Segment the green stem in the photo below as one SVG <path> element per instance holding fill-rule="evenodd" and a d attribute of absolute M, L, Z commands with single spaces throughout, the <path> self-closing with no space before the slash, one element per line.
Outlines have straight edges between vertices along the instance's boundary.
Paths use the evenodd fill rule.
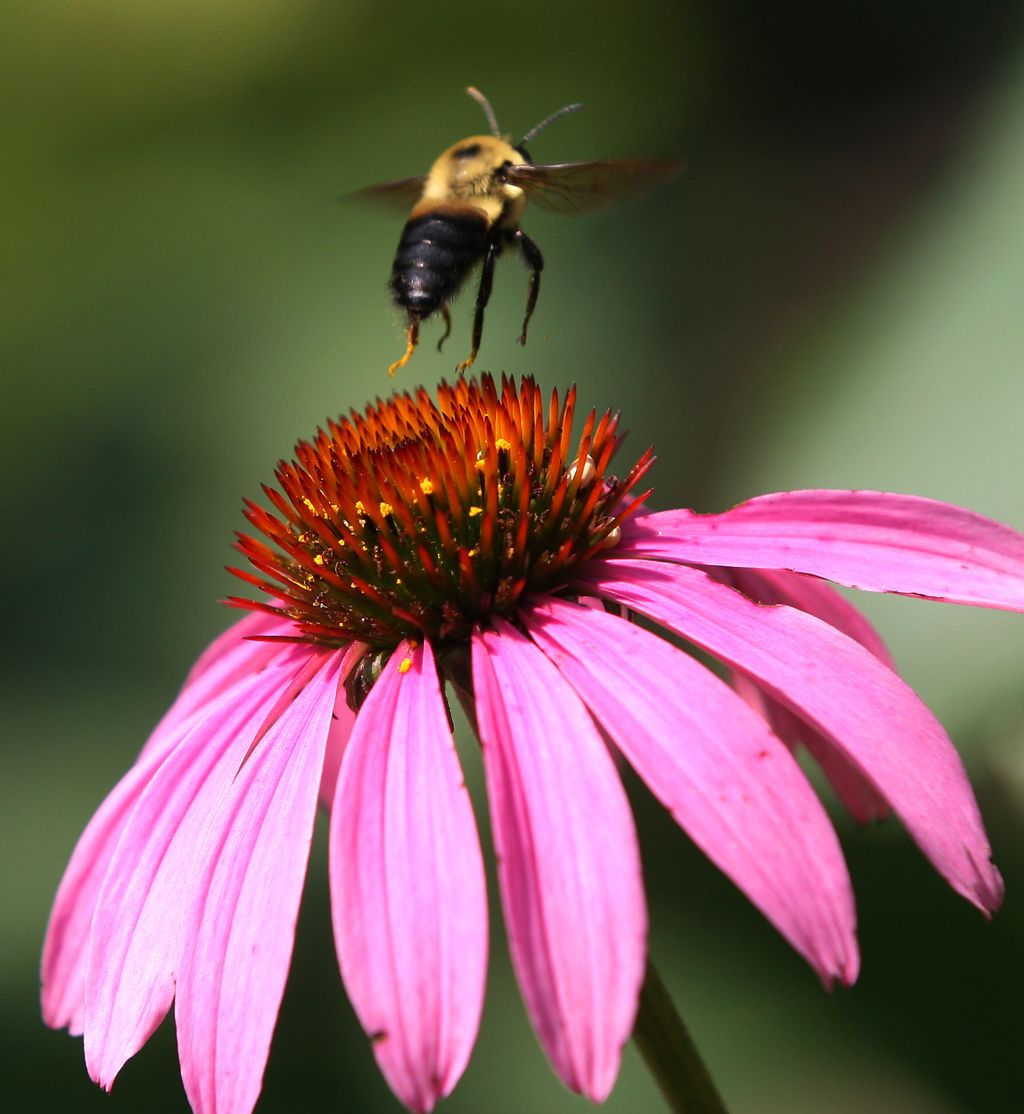
<path fill-rule="evenodd" d="M 648 958 L 633 1038 L 669 1107 L 676 1114 L 727 1114 L 726 1108 L 704 1063 L 652 961 Z"/>

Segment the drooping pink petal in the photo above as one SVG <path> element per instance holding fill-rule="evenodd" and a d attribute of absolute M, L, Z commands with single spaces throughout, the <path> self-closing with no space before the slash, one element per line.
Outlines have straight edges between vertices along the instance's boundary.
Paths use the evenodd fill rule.
<path fill-rule="evenodd" d="M 355 714 L 349 706 L 345 690 L 342 685 L 338 690 L 328 738 L 318 796 L 320 805 L 329 811 L 333 802 L 340 767 L 355 721 Z M 340 672 L 343 677 L 346 673 L 344 665 Z"/>
<path fill-rule="evenodd" d="M 891 655 L 880 635 L 862 612 L 828 584 L 814 577 L 798 573 L 765 569 L 736 568 L 730 571 L 731 578 L 738 588 L 757 602 L 768 604 L 786 604 L 819 618 L 860 643 L 891 668 L 896 668 Z"/>
<path fill-rule="evenodd" d="M 772 494 L 749 500 L 724 513 L 703 515 L 682 509 L 654 513 L 626 526 L 617 555 L 653 557 L 695 564 L 790 570 L 814 575 L 856 588 L 918 596 L 942 601 L 1024 611 L 1024 535 L 1004 525 L 962 508 L 929 499 L 881 492 L 812 490 Z"/>
<path fill-rule="evenodd" d="M 139 760 L 114 788 L 92 818 L 79 840 L 60 884 L 49 919 L 41 964 L 43 1017 L 46 1023 L 55 1028 L 68 1027 L 72 1035 L 81 1035 L 84 1022 L 85 972 L 89 932 L 101 886 L 118 842 L 138 799 L 170 749 L 187 735 L 193 725 L 193 719 L 178 720 L 175 734 L 167 731 L 161 745 Z"/>
<path fill-rule="evenodd" d="M 758 603 L 790 605 L 817 617 L 859 642 L 891 668 L 896 668 L 889 652 L 880 636 L 864 615 L 835 589 L 823 581 L 803 574 L 761 569 L 720 570 L 723 575 L 715 578 L 733 584 Z M 840 798 L 856 821 L 862 824 L 885 819 L 891 812 L 888 802 L 870 781 L 826 736 L 761 690 L 748 678 L 737 675 L 736 690 L 762 713 L 778 734 L 792 744 L 801 743 L 808 749 Z"/>
<path fill-rule="evenodd" d="M 101 888 L 92 925 L 86 978 L 85 1041 L 86 1060 L 92 1077 L 108 1090 L 124 1062 L 142 1046 L 168 1011 L 173 995 L 184 916 L 202 866 L 198 856 L 218 801 L 236 773 L 256 733 L 264 726 L 267 714 L 310 652 L 296 647 L 283 654 L 262 674 L 245 679 L 216 699 L 149 780 L 125 826 Z"/>
<path fill-rule="evenodd" d="M 555 1069 L 567 1086 L 599 1103 L 614 1085 L 623 1046 L 632 1030 L 645 963 L 647 922 L 637 841 L 628 804 L 608 749 L 581 701 L 544 654 L 510 624 L 495 619 L 494 630 L 473 633 L 473 682 L 497 857 L 500 887 L 512 958 L 531 1021 Z"/>
<path fill-rule="evenodd" d="M 338 688 L 328 736 L 318 796 L 320 806 L 329 811 L 333 803 L 340 766 L 355 720 L 355 713 L 349 705 L 345 685 L 341 684 Z M 344 682 L 366 651 L 366 646 L 354 642 L 345 650 L 339 669 L 339 675 Z"/>
<path fill-rule="evenodd" d="M 825 736 L 805 720 L 767 694 L 745 674 L 731 671 L 731 681 L 738 695 L 764 719 L 794 753 L 804 745 L 814 758 L 844 805 L 857 822 L 862 825 L 886 819 L 891 813 L 889 802 L 855 764 Z"/>
<path fill-rule="evenodd" d="M 258 673 L 282 654 L 282 643 L 258 640 L 256 636 L 290 633 L 291 624 L 261 612 L 255 612 L 234 624 L 214 640 L 200 656 L 189 672 L 181 691 L 144 744 L 140 757 L 164 747 L 167 735 L 176 733 L 179 724 L 240 680 Z"/>
<path fill-rule="evenodd" d="M 487 952 L 486 888 L 476 823 L 456 753 L 431 648 L 401 643 L 359 711 L 343 758 L 331 815 L 329 852 L 334 932 L 343 980 L 383 1073 L 397 1096 L 414 1112 L 428 1111 L 453 1087 L 463 1071 L 476 1038 L 482 1008 Z"/>
<path fill-rule="evenodd" d="M 278 622 L 262 613 L 235 625 L 216 640 L 199 661 L 206 660 L 210 670 L 191 670 L 192 692 L 181 694 L 150 736 L 135 765 L 108 796 L 79 839 L 57 893 L 47 929 L 42 960 L 42 1006 L 45 1023 L 57 1028 L 67 1026 L 73 1035 L 82 1034 L 84 1022 L 85 971 L 89 930 L 102 884 L 119 838 L 142 792 L 169 752 L 183 740 L 200 717 L 206 716 L 213 701 L 246 675 L 246 671 L 258 672 L 283 651 L 280 645 L 239 641 L 246 635 L 268 630 Z"/>
<path fill-rule="evenodd" d="M 858 963 L 853 898 L 847 870 L 834 829 L 814 792 L 787 748 L 729 686 L 696 660 L 655 635 L 612 615 L 552 599 L 536 605 L 524 615 L 528 632 L 576 690 L 634 768 L 708 858 L 725 872 L 816 970 L 826 986 L 836 978 L 850 985 L 856 978 Z"/>
<path fill-rule="evenodd" d="M 186 1091 L 195 1114 L 248 1114 L 256 1104 L 291 959 L 299 905 L 312 837 L 325 748 L 337 691 L 342 653 L 320 655 L 321 666 L 264 736 L 232 782 L 210 827 L 210 837 L 198 856 L 199 872 L 195 900 L 189 905 L 175 1004 L 179 1054 Z"/>
<path fill-rule="evenodd" d="M 963 764 L 938 721 L 901 679 L 858 643 L 806 613 L 785 606 L 761 607 L 697 570 L 671 563 L 614 559 L 593 564 L 584 582 L 598 593 L 633 608 L 672 629 L 754 679 L 770 695 L 805 718 L 839 747 L 885 795 L 914 839 L 951 886 L 987 913 L 999 907 L 1003 891 L 1002 879 L 990 860 L 990 848 Z"/>
<path fill-rule="evenodd" d="M 281 643 L 261 642 L 262 637 L 294 633 L 294 628 L 285 616 L 275 616 L 263 611 L 250 611 L 216 637 L 200 654 L 189 670 L 182 688 L 189 688 L 203 677 L 222 659 L 233 654 L 236 649 L 258 650 L 262 646 L 280 651 Z"/>

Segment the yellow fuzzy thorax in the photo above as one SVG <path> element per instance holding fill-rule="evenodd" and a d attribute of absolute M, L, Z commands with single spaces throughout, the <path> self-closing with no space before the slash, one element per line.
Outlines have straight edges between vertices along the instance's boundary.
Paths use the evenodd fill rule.
<path fill-rule="evenodd" d="M 444 151 L 433 164 L 428 174 L 422 197 L 416 209 L 454 204 L 469 204 L 483 213 L 491 224 L 513 227 L 519 222 L 526 205 L 525 192 L 519 187 L 500 180 L 497 173 L 507 164 L 518 165 L 524 161 L 523 155 L 507 139 L 486 135 L 476 135 L 465 138 Z"/>

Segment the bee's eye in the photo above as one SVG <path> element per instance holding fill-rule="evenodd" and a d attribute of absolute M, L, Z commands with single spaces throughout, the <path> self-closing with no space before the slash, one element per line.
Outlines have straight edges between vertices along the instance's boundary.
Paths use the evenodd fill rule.
<path fill-rule="evenodd" d="M 505 160 L 497 169 L 495 172 L 495 180 L 500 183 L 505 183 L 507 180 L 507 170 L 514 164 L 509 160 Z"/>

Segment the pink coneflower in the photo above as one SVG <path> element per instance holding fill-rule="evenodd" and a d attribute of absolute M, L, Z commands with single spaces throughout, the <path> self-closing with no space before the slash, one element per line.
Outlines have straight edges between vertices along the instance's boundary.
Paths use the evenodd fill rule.
<path fill-rule="evenodd" d="M 182 1075 L 194 1111 L 245 1114 L 256 1104 L 287 973 L 318 799 L 330 809 L 330 880 L 335 938 L 343 980 L 389 1085 L 409 1109 L 426 1112 L 459 1080 L 475 1040 L 484 992 L 487 934 L 484 870 L 473 813 L 452 739 L 445 684 L 460 697 L 479 735 L 511 954 L 529 1016 L 554 1069 L 567 1086 L 598 1102 L 609 1094 L 634 1023 L 645 961 L 647 923 L 637 840 L 614 754 L 629 762 L 703 852 L 727 874 L 827 983 L 856 979 L 858 958 L 851 884 L 833 827 L 792 753 L 805 745 L 859 821 L 894 813 L 949 884 L 988 914 L 1003 892 L 965 770 L 940 724 L 900 678 L 868 621 L 818 576 L 854 587 L 1024 611 L 1024 536 L 968 511 L 925 499 L 866 491 L 801 491 L 759 497 L 722 514 L 646 513 L 635 489 L 653 461 L 649 452 L 621 479 L 608 472 L 618 441 L 615 416 L 590 414 L 573 442 L 574 390 L 546 402 L 535 382 L 482 379 L 396 397 L 329 425 L 278 467 L 271 512 L 250 503 L 246 516 L 270 544 L 243 536 L 238 545 L 256 571 L 237 573 L 273 602 L 233 601 L 253 611 L 206 650 L 136 762 L 82 834 L 56 898 L 42 959 L 45 1021 L 84 1034 L 88 1071 L 106 1089 L 174 1004 Z M 681 637 L 724 663 L 730 683 L 648 627 Z"/>

